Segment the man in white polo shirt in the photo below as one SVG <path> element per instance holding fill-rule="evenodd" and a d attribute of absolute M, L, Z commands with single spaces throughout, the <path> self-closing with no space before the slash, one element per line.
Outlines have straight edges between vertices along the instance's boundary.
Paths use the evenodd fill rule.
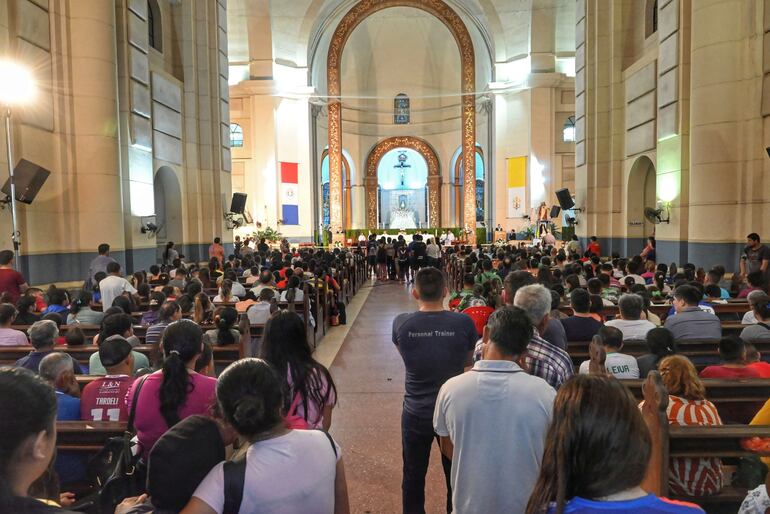
<path fill-rule="evenodd" d="M 434 426 L 443 454 L 453 460 L 450 474 L 454 514 L 482 513 L 523 512 L 538 476 L 548 427 L 551 419 L 555 391 L 544 379 L 527 374 L 518 363 L 533 335 L 534 328 L 526 312 L 518 307 L 507 307 L 492 313 L 484 330 L 482 359 L 476 362 L 471 371 L 449 379 L 440 390 L 434 413 Z M 500 476 L 514 480 L 506 486 L 501 486 Z"/>

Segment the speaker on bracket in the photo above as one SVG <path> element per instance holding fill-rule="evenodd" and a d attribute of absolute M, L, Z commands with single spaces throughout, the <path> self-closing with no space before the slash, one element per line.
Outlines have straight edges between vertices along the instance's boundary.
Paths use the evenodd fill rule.
<path fill-rule="evenodd" d="M 575 204 L 569 191 L 569 189 L 565 188 L 556 191 L 555 193 L 559 203 L 561 209 L 566 210 L 572 209 L 575 205 Z"/>
<path fill-rule="evenodd" d="M 553 219 L 557 218 L 559 216 L 561 209 L 559 206 L 554 205 L 551 209 L 550 214 L 550 218 Z"/>
<path fill-rule="evenodd" d="M 50 171 L 27 160 L 21 159 L 14 169 L 14 180 L 16 200 L 27 204 L 31 204 L 47 179 L 50 174 Z M 10 177 L 9 177 L 0 191 L 9 197 L 11 196 Z"/>
<path fill-rule="evenodd" d="M 247 198 L 247 194 L 241 193 L 233 193 L 230 210 L 231 213 L 239 214 L 243 214 L 245 207 Z"/>

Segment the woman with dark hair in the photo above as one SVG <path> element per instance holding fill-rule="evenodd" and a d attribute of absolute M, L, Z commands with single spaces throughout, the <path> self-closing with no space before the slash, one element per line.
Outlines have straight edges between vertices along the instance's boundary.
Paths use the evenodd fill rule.
<path fill-rule="evenodd" d="M 102 321 L 105 313 L 92 310 L 90 306 L 92 299 L 92 295 L 89 291 L 82 290 L 72 302 L 70 306 L 70 312 L 66 318 L 66 324 L 69 325 L 81 323 L 99 325 Z"/>
<path fill-rule="evenodd" d="M 153 325 L 159 321 L 159 311 L 162 304 L 166 301 L 166 297 L 162 292 L 154 291 L 150 295 L 148 310 L 143 313 L 140 321 L 140 325 L 145 326 Z"/>
<path fill-rule="evenodd" d="M 299 277 L 293 274 L 288 280 L 286 290 L 281 292 L 280 301 L 290 302 L 302 302 L 304 299 L 304 293 L 300 286 L 302 285 Z"/>
<path fill-rule="evenodd" d="M 135 312 L 138 308 L 131 300 L 128 296 L 122 295 L 114 298 L 111 307 L 118 307 L 122 309 L 124 313 L 129 315 L 133 312 Z"/>
<path fill-rule="evenodd" d="M 214 315 L 214 307 L 209 297 L 206 293 L 200 292 L 194 296 L 193 319 L 197 324 L 209 324 L 213 321 Z"/>
<path fill-rule="evenodd" d="M 653 283 L 656 288 L 660 294 L 659 296 L 665 299 L 672 291 L 670 286 L 666 282 L 666 277 L 665 272 L 657 271 L 653 278 Z"/>
<path fill-rule="evenodd" d="M 34 314 L 36 303 L 36 297 L 32 295 L 26 295 L 19 298 L 16 304 L 16 307 L 18 311 L 15 319 L 15 323 L 21 325 L 30 325 L 39 320 L 40 318 L 38 315 Z"/>
<path fill-rule="evenodd" d="M 677 353 L 677 347 L 673 335 L 668 329 L 660 327 L 649 330 L 646 335 L 646 341 L 648 349 L 648 353 L 637 357 L 637 361 L 639 368 L 640 378 L 645 379 L 650 371 L 657 369 L 658 364 L 663 358 Z"/>
<path fill-rule="evenodd" d="M 214 323 L 218 329 L 208 330 L 204 335 L 204 340 L 214 346 L 218 346 L 234 344 L 239 341 L 241 335 L 239 331 L 236 327 L 238 320 L 238 314 L 235 307 L 218 307 L 214 313 Z"/>
<path fill-rule="evenodd" d="M 179 259 L 179 254 L 175 248 L 175 243 L 171 241 L 168 241 L 163 252 L 163 264 L 169 265 L 173 265 L 175 260 Z"/>
<path fill-rule="evenodd" d="M 29 496 L 29 491 L 34 482 L 45 473 L 53 459 L 56 447 L 56 435 L 55 424 L 57 409 L 57 401 L 53 388 L 37 375 L 25 369 L 19 368 L 1 367 L 0 375 L 0 435 L 0 512 L 34 514 L 61 513 L 68 512 L 49 505 Z"/>
<path fill-rule="evenodd" d="M 633 512 L 679 514 L 703 513 L 696 505 L 680 503 L 674 504 L 645 492 L 640 485 L 645 476 L 651 454 L 651 438 L 636 402 L 626 387 L 614 377 L 595 375 L 576 375 L 560 387 L 555 400 L 552 420 L 547 436 L 540 473 L 526 510 L 526 514 L 579 514 L 595 512 Z M 613 458 L 606 458 L 609 452 Z"/>
<path fill-rule="evenodd" d="M 223 271 L 221 269 L 221 265 L 219 259 L 216 257 L 212 257 L 208 263 L 208 267 L 209 275 L 211 280 L 215 280 L 219 277 L 223 275 Z"/>
<path fill-rule="evenodd" d="M 327 368 L 313 359 L 311 350 L 307 342 L 305 325 L 299 315 L 290 311 L 280 311 L 267 321 L 264 331 L 261 357 L 275 366 L 284 379 L 287 392 L 285 407 L 287 414 L 302 417 L 310 428 L 321 428 L 328 431 L 332 420 L 332 412 L 337 400 L 334 382 Z"/>
<path fill-rule="evenodd" d="M 538 266 L 537 283 L 542 285 L 548 289 L 550 289 L 554 282 L 553 276 L 551 272 L 550 267 L 542 264 Z"/>
<path fill-rule="evenodd" d="M 201 268 L 198 273 L 198 280 L 200 281 L 203 288 L 207 289 L 212 287 L 212 283 L 209 268 Z"/>
<path fill-rule="evenodd" d="M 125 313 L 111 313 L 109 309 L 105 314 L 100 331 L 96 339 L 96 345 L 100 345 L 105 340 L 110 337 L 115 336 L 121 337 L 125 339 L 134 347 L 140 343 L 139 339 L 133 334 L 133 318 Z M 106 375 L 107 372 L 101 361 L 98 350 L 91 355 L 89 362 L 89 374 L 94 375 Z M 134 366 L 132 372 L 135 373 L 140 369 L 149 367 L 149 359 L 142 353 L 132 350 Z"/>
<path fill-rule="evenodd" d="M 203 350 L 202 342 L 203 334 L 201 329 L 194 321 L 182 319 L 168 325 L 163 334 L 161 345 L 164 360 L 161 369 L 141 379 L 143 384 L 137 399 L 135 422 L 137 436 L 145 458 L 155 442 L 167 429 L 188 416 L 207 413 L 212 405 L 217 382 L 215 378 L 201 375 L 194 371 L 195 365 Z M 129 412 L 134 399 L 134 390 L 140 382 L 136 381 L 127 395 Z"/>
<path fill-rule="evenodd" d="M 213 358 L 213 346 L 208 342 L 203 340 L 203 345 L 202 352 L 195 364 L 195 371 L 199 374 L 216 378 L 215 365 Z"/>
<path fill-rule="evenodd" d="M 235 462 L 245 461 L 245 474 L 241 498 L 233 498 L 240 501 L 240 512 L 287 512 L 325 514 L 347 514 L 349 510 L 346 480 L 339 447 L 329 435 L 317 430 L 293 430 L 284 425 L 284 404 L 282 376 L 268 363 L 259 359 L 243 359 L 230 365 L 221 375 L 216 390 L 217 404 L 227 424 L 233 427 L 248 448 Z M 182 513 L 187 514 L 223 513 L 226 500 L 225 464 L 221 463 L 214 467 L 200 484 Z"/>

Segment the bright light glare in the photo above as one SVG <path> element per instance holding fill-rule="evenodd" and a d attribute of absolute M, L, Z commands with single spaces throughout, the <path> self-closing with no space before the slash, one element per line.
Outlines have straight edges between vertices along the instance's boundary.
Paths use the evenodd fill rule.
<path fill-rule="evenodd" d="M 671 202 L 679 195 L 679 189 L 676 177 L 669 174 L 658 178 L 658 188 L 659 192 L 658 196 L 661 201 L 666 202 Z"/>
<path fill-rule="evenodd" d="M 36 90 L 36 86 L 34 78 L 31 72 L 25 67 L 15 62 L 8 60 L 0 60 L 0 103 L 8 106 L 28 103 L 34 99 Z"/>
<path fill-rule="evenodd" d="M 575 57 L 571 57 L 567 58 L 556 58 L 556 71 L 562 73 L 563 73 L 569 77 L 575 77 L 576 73 L 575 68 Z"/>

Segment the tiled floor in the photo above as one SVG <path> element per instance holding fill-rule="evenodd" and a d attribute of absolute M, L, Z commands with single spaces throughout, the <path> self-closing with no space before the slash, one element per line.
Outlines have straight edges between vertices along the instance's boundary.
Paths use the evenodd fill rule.
<path fill-rule="evenodd" d="M 334 410 L 331 432 L 341 446 L 345 464 L 352 513 L 401 513 L 401 449 L 400 420 L 404 386 L 404 365 L 391 340 L 392 321 L 397 314 L 417 309 L 407 286 L 393 283 L 379 283 L 373 286 L 361 310 L 352 325 L 330 369 L 338 390 L 339 403 Z M 426 513 L 441 513 L 446 493 L 437 446 L 435 446 L 426 483 Z"/>

